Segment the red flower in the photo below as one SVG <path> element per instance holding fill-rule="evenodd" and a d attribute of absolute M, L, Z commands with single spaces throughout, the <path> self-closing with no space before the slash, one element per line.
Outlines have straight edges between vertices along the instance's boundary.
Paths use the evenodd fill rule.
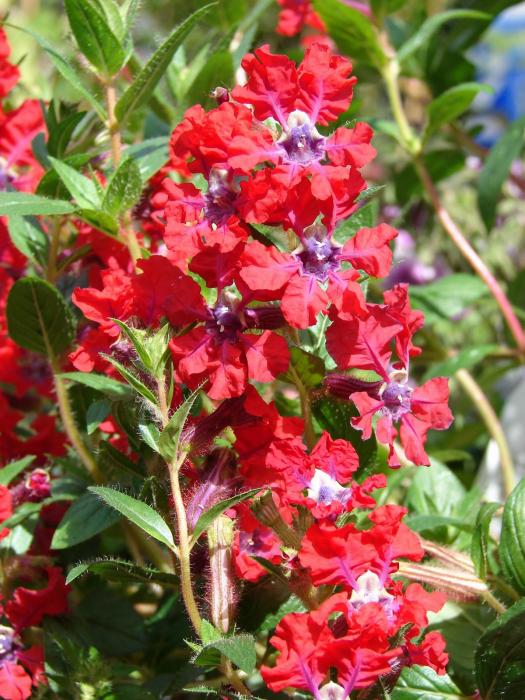
<path fill-rule="evenodd" d="M 18 68 L 10 63 L 8 60 L 11 51 L 4 29 L 0 27 L 0 99 L 5 98 L 18 81 L 20 76 Z"/>
<path fill-rule="evenodd" d="M 12 497 L 9 489 L 5 485 L 0 485 L 0 527 L 4 521 L 11 517 L 13 510 Z M 9 534 L 9 528 L 4 528 L 0 530 L 0 539 L 2 539 Z"/>
<path fill-rule="evenodd" d="M 385 223 L 375 228 L 362 228 L 341 247 L 333 242 L 329 233 L 320 225 L 313 226 L 301 236 L 301 247 L 292 254 L 281 253 L 272 247 L 266 247 L 257 242 L 247 245 L 241 259 L 240 277 L 256 298 L 268 298 L 282 299 L 281 307 L 288 324 L 298 328 L 305 328 L 314 324 L 320 311 L 326 312 L 332 302 L 345 318 L 351 314 L 367 315 L 365 300 L 358 282 L 359 276 L 358 269 L 373 277 L 382 277 L 389 273 L 392 255 L 388 244 L 398 233 Z M 350 263 L 351 267 L 343 270 L 342 263 Z"/>
<path fill-rule="evenodd" d="M 57 567 L 48 567 L 46 571 L 48 578 L 47 587 L 40 589 L 31 589 L 23 587 L 17 588 L 5 607 L 6 615 L 17 631 L 33 625 L 38 625 L 42 620 L 44 616 L 60 615 L 66 612 L 68 608 L 67 596 L 69 588 L 65 583 L 61 570 Z"/>
<path fill-rule="evenodd" d="M 301 32 L 304 26 L 310 27 L 322 33 L 326 31 L 324 24 L 318 14 L 314 11 L 310 0 L 277 0 L 282 9 L 279 14 L 279 19 L 276 31 L 281 34 L 287 36 L 293 36 Z"/>

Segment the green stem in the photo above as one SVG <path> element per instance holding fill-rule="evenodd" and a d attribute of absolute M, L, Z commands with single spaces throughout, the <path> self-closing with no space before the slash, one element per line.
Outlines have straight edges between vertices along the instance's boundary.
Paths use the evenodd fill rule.
<path fill-rule="evenodd" d="M 184 603 L 192 624 L 198 636 L 200 637 L 202 620 L 197 606 L 193 590 L 191 574 L 189 537 L 186 513 L 181 491 L 179 473 L 183 462 L 183 458 L 169 464 L 169 473 L 172 495 L 174 503 L 177 525 L 179 544 L 179 564 L 181 584 L 181 590 Z"/>
<path fill-rule="evenodd" d="M 316 442 L 316 438 L 312 420 L 311 402 L 308 390 L 304 385 L 302 381 L 294 367 L 290 364 L 289 372 L 298 391 L 300 399 L 302 416 L 305 422 L 304 435 L 305 442 L 308 448 L 313 448 Z"/>
<path fill-rule="evenodd" d="M 512 457 L 505 434 L 498 417 L 485 394 L 479 385 L 472 376 L 466 369 L 460 369 L 454 375 L 466 393 L 468 394 L 486 426 L 487 430 L 498 446 L 504 489 L 506 496 L 510 494 L 516 483 L 516 473 Z"/>
<path fill-rule="evenodd" d="M 51 355 L 50 360 L 53 373 L 58 406 L 63 426 L 69 440 L 77 452 L 82 462 L 95 481 L 98 481 L 100 477 L 98 466 L 95 459 L 84 443 L 77 427 L 73 413 L 67 389 L 63 379 L 59 376 L 60 372 L 60 368 L 55 357 Z"/>

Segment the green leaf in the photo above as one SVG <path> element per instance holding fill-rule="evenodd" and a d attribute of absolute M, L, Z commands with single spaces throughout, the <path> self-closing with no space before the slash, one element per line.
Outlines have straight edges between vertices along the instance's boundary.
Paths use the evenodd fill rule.
<path fill-rule="evenodd" d="M 522 478 L 508 498 L 504 508 L 500 546 L 499 550 L 503 571 L 509 583 L 521 593 L 525 595 L 525 478 Z"/>
<path fill-rule="evenodd" d="M 447 516 L 454 516 L 456 508 L 462 503 L 466 493 L 464 486 L 450 469 L 436 460 L 431 458 L 431 467 L 427 469 L 417 469 L 407 492 L 407 505 L 413 514 Z"/>
<path fill-rule="evenodd" d="M 8 25 L 33 37 L 50 58 L 57 69 L 62 76 L 74 90 L 82 96 L 95 110 L 100 119 L 105 121 L 106 117 L 104 107 L 93 93 L 84 85 L 81 77 L 73 67 L 67 58 L 63 56 L 60 52 L 43 37 L 29 29 L 9 24 Z"/>
<path fill-rule="evenodd" d="M 77 216 L 89 224 L 112 238 L 116 238 L 118 231 L 118 223 L 116 219 L 106 212 L 94 209 L 81 209 L 77 211 Z"/>
<path fill-rule="evenodd" d="M 64 549 L 88 540 L 113 525 L 120 520 L 120 515 L 94 495 L 86 492 L 77 499 L 68 510 L 55 531 L 51 545 L 53 549 Z"/>
<path fill-rule="evenodd" d="M 23 216 L 29 216 L 38 215 L 45 216 L 60 215 L 73 213 L 77 210 L 72 203 L 66 201 L 55 199 L 49 199 L 45 197 L 26 193 L 9 191 L 7 192 L 0 192 L 0 216 L 18 215 Z"/>
<path fill-rule="evenodd" d="M 117 216 L 133 207 L 140 198 L 142 190 L 142 180 L 139 168 L 135 161 L 130 158 L 123 160 L 109 182 L 102 204 L 103 209 L 113 216 Z"/>
<path fill-rule="evenodd" d="M 480 92 L 492 92 L 493 88 L 488 85 L 480 83 L 464 83 L 448 89 L 431 102 L 428 108 L 428 122 L 423 139 L 427 139 L 444 125 L 451 123 L 468 109 L 475 98 Z"/>
<path fill-rule="evenodd" d="M 493 344 L 475 346 L 463 349 L 454 356 L 442 362 L 432 365 L 425 374 L 425 380 L 439 376 L 450 376 L 460 369 L 469 369 L 473 367 L 498 348 L 498 346 Z"/>
<path fill-rule="evenodd" d="M 146 444 L 154 451 L 160 454 L 158 446 L 159 430 L 155 425 L 151 424 L 146 425 L 144 424 L 139 424 L 138 428 L 141 436 Z"/>
<path fill-rule="evenodd" d="M 7 303 L 7 319 L 9 335 L 16 343 L 26 349 L 50 356 L 62 353 L 70 344 L 74 337 L 74 322 L 73 317 L 62 296 L 53 286 L 41 279 L 32 277 L 26 277 L 16 281 L 10 291 Z"/>
<path fill-rule="evenodd" d="M 425 20 L 416 33 L 411 36 L 400 48 L 397 53 L 398 61 L 403 63 L 418 50 L 423 47 L 444 24 L 455 19 L 468 19 L 473 21 L 480 20 L 489 20 L 490 16 L 483 12 L 471 10 L 465 10 L 457 9 L 446 11 L 433 15 Z"/>
<path fill-rule="evenodd" d="M 513 122 L 504 132 L 498 141 L 492 148 L 486 160 L 478 180 L 477 190 L 478 206 L 487 230 L 491 230 L 494 224 L 496 213 L 496 208 L 502 186 L 507 178 L 513 161 L 518 158 L 523 147 L 524 143 L 525 115 Z"/>
<path fill-rule="evenodd" d="M 200 391 L 200 387 L 191 393 L 177 409 L 170 419 L 168 423 L 161 433 L 158 442 L 158 446 L 160 453 L 167 462 L 177 461 L 179 457 L 181 435 L 191 409 L 198 396 Z"/>
<path fill-rule="evenodd" d="M 143 183 L 145 183 L 166 164 L 169 158 L 168 145 L 168 139 L 164 136 L 148 139 L 138 144 L 130 146 L 124 151 L 124 155 L 133 158 L 138 165 Z"/>
<path fill-rule="evenodd" d="M 362 206 L 348 219 L 344 221 L 341 225 L 336 228 L 333 235 L 334 239 L 338 244 L 342 245 L 361 228 L 373 227 L 376 223 L 379 211 L 379 200 L 374 199 Z"/>
<path fill-rule="evenodd" d="M 149 505 L 141 501 L 119 491 L 108 487 L 97 487 L 93 486 L 88 489 L 100 498 L 108 505 L 112 507 L 154 538 L 166 545 L 173 550 L 175 546 L 171 530 L 161 516 Z"/>
<path fill-rule="evenodd" d="M 8 222 L 8 228 L 11 241 L 19 251 L 33 262 L 42 266 L 48 265 L 49 240 L 36 219 L 32 217 L 24 217 L 17 215 L 10 215 Z"/>
<path fill-rule="evenodd" d="M 7 486 L 22 472 L 34 461 L 35 457 L 34 455 L 29 455 L 17 460 L 9 463 L 0 468 L 0 485 Z"/>
<path fill-rule="evenodd" d="M 495 621 L 485 632 L 479 640 L 475 658 L 476 679 L 481 696 L 484 700 L 514 700 L 525 697 L 525 599 L 516 603 Z"/>
<path fill-rule="evenodd" d="M 92 65 L 107 77 L 111 77 L 121 69 L 126 59 L 126 55 L 120 42 L 111 30 L 105 17 L 97 10 L 95 5 L 89 0 L 65 0 L 65 8 L 71 28 L 80 50 Z"/>
<path fill-rule="evenodd" d="M 472 537 L 470 551 L 471 558 L 473 562 L 477 576 L 482 580 L 486 579 L 488 571 L 489 531 L 491 521 L 497 510 L 501 507 L 499 503 L 486 503 L 481 505 L 476 521 Z"/>
<path fill-rule="evenodd" d="M 115 318 L 114 321 L 121 329 L 129 339 L 133 345 L 133 346 L 145 369 L 149 371 L 153 370 L 153 363 L 145 345 L 144 341 L 146 337 L 146 332 L 132 328 L 122 321 Z"/>
<path fill-rule="evenodd" d="M 88 373 L 80 372 L 68 372 L 59 375 L 61 378 L 78 383 L 98 391 L 113 399 L 123 399 L 130 398 L 133 394 L 129 386 L 109 377 L 92 372 Z"/>
<path fill-rule="evenodd" d="M 168 66 L 171 61 L 176 50 L 182 43 L 196 23 L 202 19 L 216 3 L 211 3 L 199 9 L 182 22 L 172 33 L 168 39 L 158 48 L 145 66 L 141 70 L 132 83 L 119 100 L 116 106 L 116 116 L 121 124 L 125 122 L 128 117 L 149 100 L 158 83 L 166 71 Z"/>
<path fill-rule="evenodd" d="M 238 668 L 248 674 L 252 673 L 256 664 L 255 639 L 250 635 L 245 634 L 229 637 L 224 637 L 203 646 L 201 650 L 192 660 L 193 663 L 200 666 L 216 665 L 216 658 L 214 654 L 210 655 L 209 651 L 216 651 L 230 659 Z"/>
<path fill-rule="evenodd" d="M 85 209 L 96 208 L 100 206 L 100 200 L 96 186 L 92 181 L 67 164 L 50 156 L 49 159 L 54 169 L 79 207 Z"/>
<path fill-rule="evenodd" d="M 423 514 L 419 515 L 410 515 L 406 517 L 405 522 L 411 529 L 417 532 L 423 532 L 446 526 L 452 526 L 467 531 L 472 532 L 473 528 L 471 524 L 464 522 L 459 518 L 434 514 Z"/>
<path fill-rule="evenodd" d="M 354 60 L 380 68 L 385 65 L 387 60 L 381 48 L 376 30 L 370 20 L 357 10 L 344 4 L 338 0 L 314 0 L 314 7 L 326 25 L 331 38 L 336 42 L 342 54 L 346 54 Z"/>
<path fill-rule="evenodd" d="M 216 504 L 200 516 L 191 535 L 192 542 L 196 542 L 200 535 L 208 529 L 217 517 L 218 517 L 228 509 L 248 499 L 253 497 L 260 492 L 261 488 L 255 488 L 221 501 Z"/>
<path fill-rule="evenodd" d="M 285 615 L 296 612 L 305 612 L 306 609 L 303 603 L 296 595 L 292 594 L 281 604 L 277 610 L 266 615 L 263 621 L 259 627 L 257 632 L 270 632 L 276 627 Z"/>
<path fill-rule="evenodd" d="M 147 583 L 158 583 L 162 585 L 178 586 L 178 577 L 172 574 L 166 573 L 150 567 L 145 567 L 139 566 L 132 562 L 120 559 L 98 559 L 93 561 L 83 562 L 79 563 L 69 571 L 65 582 L 69 584 L 86 573 L 91 572 L 111 581 L 122 582 L 133 581 Z"/>
<path fill-rule="evenodd" d="M 307 390 L 312 389 L 318 386 L 323 382 L 326 372 L 325 366 L 323 360 L 317 356 L 307 352 L 298 347 L 292 347 L 290 353 L 290 365 L 288 370 L 280 377 L 285 381 L 295 384 L 298 377 L 302 384 Z"/>
<path fill-rule="evenodd" d="M 77 127 L 82 121 L 86 115 L 86 112 L 76 112 L 66 117 L 57 124 L 56 123 L 50 133 L 47 143 L 47 150 L 49 155 L 60 158 L 65 154 L 67 147 L 74 132 Z"/>
<path fill-rule="evenodd" d="M 101 422 L 103 422 L 111 412 L 111 403 L 106 399 L 102 399 L 92 403 L 88 408 L 86 415 L 86 426 L 87 434 L 90 435 L 97 429 Z"/>
<path fill-rule="evenodd" d="M 415 666 L 403 669 L 402 673 L 391 694 L 391 700 L 467 700 L 470 696 L 466 697 L 447 674 L 439 675 L 432 669 L 428 667 Z"/>
<path fill-rule="evenodd" d="M 155 396 L 152 391 L 131 372 L 119 362 L 108 355 L 102 354 L 103 357 L 112 364 L 133 389 L 153 404 L 155 405 L 157 401 Z"/>
<path fill-rule="evenodd" d="M 413 306 L 423 311 L 429 322 L 438 318 L 452 319 L 460 314 L 470 305 L 488 293 L 486 285 L 476 276 L 464 273 L 457 273 L 449 275 L 429 284 L 410 288 L 410 295 Z"/>

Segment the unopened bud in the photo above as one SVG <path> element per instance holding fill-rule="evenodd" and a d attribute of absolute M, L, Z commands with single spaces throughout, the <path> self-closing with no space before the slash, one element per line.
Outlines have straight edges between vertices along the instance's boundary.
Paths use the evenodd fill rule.
<path fill-rule="evenodd" d="M 214 451 L 210 456 L 210 460 L 211 464 L 201 478 L 201 482 L 197 487 L 187 505 L 186 510 L 186 514 L 188 525 L 190 532 L 194 529 L 201 515 L 208 510 L 215 504 L 232 494 L 234 485 L 234 480 L 228 475 L 231 456 L 230 450 L 225 449 Z"/>
<path fill-rule="evenodd" d="M 226 516 L 222 515 L 215 519 L 207 532 L 208 539 L 210 570 L 210 597 L 211 619 L 214 626 L 224 634 L 227 634 L 234 620 L 237 599 L 236 590 L 236 578 L 233 570 L 232 559 L 232 547 L 234 536 L 234 522 Z"/>
<path fill-rule="evenodd" d="M 220 105 L 226 102 L 230 101 L 230 94 L 226 87 L 218 86 L 210 92 L 210 96 L 215 99 L 218 105 Z"/>
<path fill-rule="evenodd" d="M 258 521 L 274 531 L 284 545 L 298 551 L 301 546 L 301 538 L 282 518 L 273 500 L 273 495 L 269 491 L 253 502 L 251 509 Z"/>
<path fill-rule="evenodd" d="M 331 395 L 344 399 L 348 399 L 352 393 L 359 392 L 367 392 L 373 398 L 377 398 L 382 381 L 367 381 L 343 374 L 332 373 L 327 375 L 324 380 L 324 385 Z"/>
<path fill-rule="evenodd" d="M 278 306 L 268 306 L 266 307 L 258 307 L 246 309 L 244 311 L 245 321 L 248 328 L 254 328 L 270 330 L 280 328 L 287 324 L 282 311 Z"/>

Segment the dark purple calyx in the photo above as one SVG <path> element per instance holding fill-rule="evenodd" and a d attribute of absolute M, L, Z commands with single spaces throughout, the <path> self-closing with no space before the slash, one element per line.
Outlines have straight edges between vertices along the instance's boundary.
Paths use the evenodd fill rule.
<path fill-rule="evenodd" d="M 381 395 L 381 399 L 384 404 L 383 411 L 388 412 L 394 421 L 398 420 L 405 414 L 411 411 L 411 388 L 403 383 L 392 381 L 387 384 Z"/>
<path fill-rule="evenodd" d="M 278 143 L 283 152 L 284 159 L 289 162 L 304 165 L 319 161 L 325 156 L 325 138 L 319 133 L 306 114 L 297 110 L 290 115 L 288 122 L 288 127 L 281 137 Z"/>
<path fill-rule="evenodd" d="M 49 497 L 51 492 L 51 482 L 49 474 L 45 469 L 37 468 L 30 472 L 25 479 L 15 486 L 10 489 L 14 507 L 27 502 L 37 503 Z"/>
<path fill-rule="evenodd" d="M 248 329 L 260 329 L 269 330 L 279 328 L 285 325 L 285 319 L 279 307 L 274 306 L 250 308 L 238 312 L 225 304 L 218 304 L 214 307 L 208 307 L 208 313 L 209 317 L 205 324 L 206 331 L 219 343 L 225 342 L 236 343 L 238 333 L 242 332 Z"/>
<path fill-rule="evenodd" d="M 327 375 L 324 380 L 324 385 L 333 396 L 344 399 L 348 399 L 354 392 L 366 392 L 373 398 L 379 398 L 379 391 L 383 382 L 381 380 L 377 381 L 366 381 L 350 376 L 334 373 Z"/>
<path fill-rule="evenodd" d="M 303 250 L 294 256 L 301 262 L 304 273 L 314 275 L 321 282 L 326 282 L 329 273 L 339 270 L 340 266 L 339 254 L 342 248 L 333 244 L 324 233 L 317 234 L 306 238 L 303 242 Z"/>

